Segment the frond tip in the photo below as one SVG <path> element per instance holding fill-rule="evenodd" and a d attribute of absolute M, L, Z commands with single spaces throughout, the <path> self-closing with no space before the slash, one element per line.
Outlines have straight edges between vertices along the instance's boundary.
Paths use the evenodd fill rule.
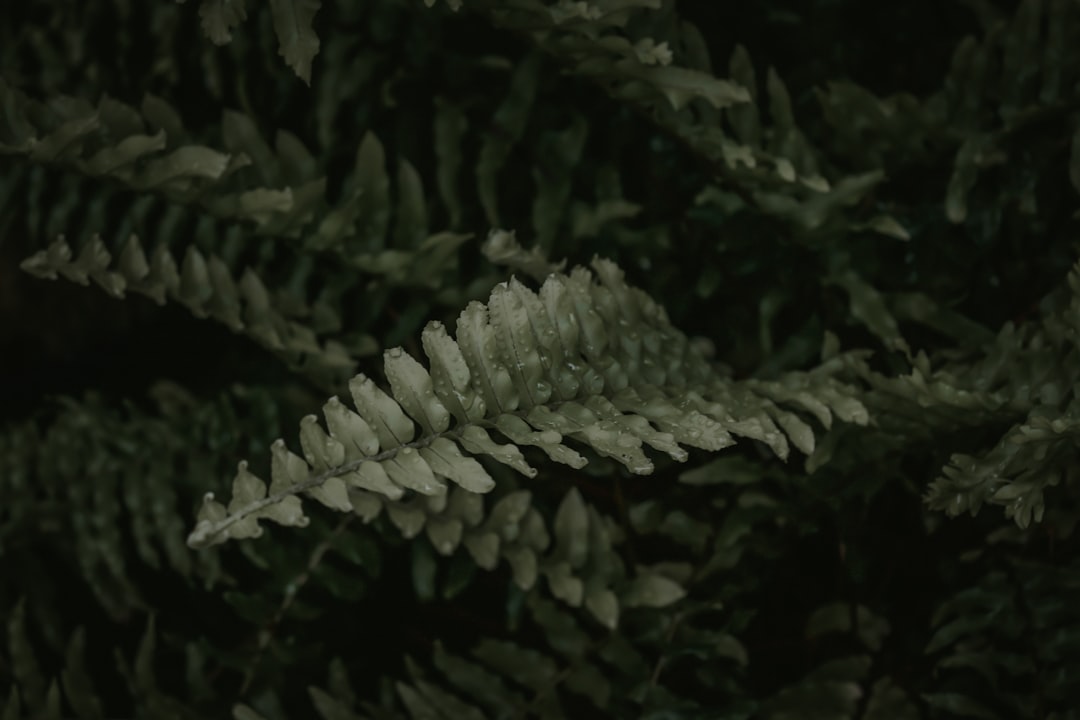
<path fill-rule="evenodd" d="M 814 435 L 805 421 L 782 405 L 809 412 L 827 427 L 833 417 L 864 424 L 868 416 L 851 389 L 829 376 L 830 368 L 791 374 L 774 382 L 735 382 L 722 375 L 687 337 L 671 325 L 663 308 L 641 291 L 626 284 L 621 271 L 610 261 L 595 259 L 591 271 L 579 267 L 568 274 L 552 273 L 536 293 L 514 278 L 495 287 L 487 304 L 473 302 L 459 315 L 455 340 L 439 322 L 430 322 L 421 335 L 428 367 L 397 347 L 383 354 L 390 394 L 365 375 L 358 375 L 348 384 L 356 412 L 333 397 L 323 407 L 325 429 L 313 415 L 302 420 L 300 436 L 303 458 L 289 451 L 281 439 L 273 444 L 270 489 L 241 463 L 227 508 L 208 494 L 188 545 L 200 547 L 261 533 L 257 522 L 263 518 L 287 525 L 305 525 L 298 495 L 307 495 L 338 511 L 360 510 L 359 499 L 372 492 L 397 501 L 407 489 L 428 497 L 445 494 L 447 480 L 474 494 L 490 491 L 495 483 L 480 463 L 460 451 L 492 458 L 532 478 L 537 474 L 518 446 L 535 446 L 556 462 L 580 468 L 588 462 L 567 440 L 618 461 L 634 474 L 651 474 L 654 465 L 642 449 L 644 444 L 681 462 L 688 457 L 681 444 L 714 451 L 734 444 L 733 434 L 760 440 L 786 459 L 789 437 L 803 452 L 813 452 Z M 491 430 L 510 441 L 502 445 L 492 440 Z"/>

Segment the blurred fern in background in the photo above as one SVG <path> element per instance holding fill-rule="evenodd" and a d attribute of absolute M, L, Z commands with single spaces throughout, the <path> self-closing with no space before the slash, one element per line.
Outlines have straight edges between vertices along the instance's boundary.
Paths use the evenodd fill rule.
<path fill-rule="evenodd" d="M 1080 4 L 1073 0 L 917 2 L 653 0 L 187 0 L 49 0 L 0 8 L 0 681 L 0 720 L 106 717 L 367 720 L 526 718 L 768 719 L 1077 718 L 1080 705 L 1080 393 Z"/>

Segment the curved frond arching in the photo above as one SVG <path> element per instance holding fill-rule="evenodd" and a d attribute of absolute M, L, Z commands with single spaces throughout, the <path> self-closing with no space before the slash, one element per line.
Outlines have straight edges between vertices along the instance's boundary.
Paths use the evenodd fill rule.
<path fill-rule="evenodd" d="M 306 495 L 340 512 L 353 510 L 352 490 L 369 490 L 396 499 L 407 489 L 428 497 L 446 493 L 446 479 L 472 492 L 486 492 L 494 483 L 484 467 L 459 451 L 490 457 L 530 477 L 536 475 L 519 448 L 534 445 L 555 461 L 579 468 L 587 461 L 569 442 L 618 461 L 634 474 L 649 474 L 654 467 L 642 446 L 658 450 L 681 462 L 688 455 L 680 444 L 715 451 L 733 444 L 732 434 L 763 441 L 780 457 L 788 456 L 788 438 L 806 453 L 814 449 L 814 435 L 809 425 L 787 406 L 816 413 L 827 424 L 834 414 L 848 422 L 867 423 L 867 413 L 848 387 L 830 377 L 830 371 L 791 374 L 774 383 L 732 381 L 713 368 L 699 349 L 670 324 L 663 309 L 644 293 L 626 284 L 620 271 L 612 262 L 596 259 L 593 273 L 578 267 L 568 275 L 551 274 L 537 293 L 515 279 L 495 287 L 487 304 L 474 302 L 461 313 L 455 340 L 439 322 L 429 323 L 422 337 L 429 368 L 399 348 L 386 351 L 384 360 L 390 393 L 363 374 L 349 382 L 356 412 L 332 397 L 323 407 L 325 428 L 311 415 L 302 422 L 302 457 L 289 450 L 281 439 L 274 444 L 270 487 L 240 466 L 227 507 L 208 494 L 188 544 L 198 547 L 260 534 L 261 517 L 292 526 L 306 523 L 299 496 Z M 492 439 L 492 431 L 510 441 L 501 445 Z M 816 399 L 800 391 L 814 387 Z"/>

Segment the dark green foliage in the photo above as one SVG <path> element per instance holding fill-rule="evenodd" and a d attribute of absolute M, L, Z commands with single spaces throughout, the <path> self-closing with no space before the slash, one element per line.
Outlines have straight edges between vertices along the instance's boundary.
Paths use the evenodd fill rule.
<path fill-rule="evenodd" d="M 165 0 L 4 3 L 0 16 L 0 608 L 0 720 L 106 717 L 367 720 L 550 718 L 746 719 L 1076 718 L 1080 702 L 1080 567 L 1078 560 L 1080 402 L 1080 5 L 1074 0 L 931 2 L 651 0 Z"/>

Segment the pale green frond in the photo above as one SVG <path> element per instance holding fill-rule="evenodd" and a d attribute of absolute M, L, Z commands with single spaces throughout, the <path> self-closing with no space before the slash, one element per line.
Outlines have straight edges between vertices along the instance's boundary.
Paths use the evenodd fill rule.
<path fill-rule="evenodd" d="M 473 302 L 460 316 L 456 343 L 436 324 L 424 332 L 432 373 L 398 347 L 385 353 L 385 366 L 392 394 L 387 394 L 365 375 L 349 382 L 359 419 L 332 399 L 327 406 L 327 426 L 337 443 L 353 452 L 310 453 L 308 462 L 288 452 L 287 471 L 276 472 L 271 493 L 224 507 L 209 500 L 189 541 L 194 547 L 224 541 L 235 527 L 251 533 L 251 517 L 264 517 L 277 502 L 295 503 L 298 493 L 313 494 L 330 506 L 349 509 L 339 488 L 332 491 L 333 501 L 320 489 L 369 465 L 368 488 L 388 488 L 381 474 L 371 475 L 379 465 L 392 486 L 434 496 L 446 492 L 441 473 L 475 488 L 490 489 L 491 483 L 471 465 L 469 471 L 451 462 L 446 448 L 454 445 L 508 464 L 529 476 L 536 474 L 519 452 L 518 444 L 538 446 L 554 460 L 580 468 L 585 458 L 565 444 L 568 439 L 622 464 L 632 473 L 649 474 L 655 466 L 641 448 L 646 444 L 682 462 L 688 456 L 678 443 L 714 450 L 730 444 L 729 432 L 765 442 L 779 457 L 787 457 L 789 436 L 804 451 L 813 451 L 813 432 L 803 420 L 777 403 L 806 406 L 806 398 L 765 386 L 759 394 L 753 381 L 734 383 L 720 375 L 682 333 L 671 326 L 663 309 L 644 293 L 627 285 L 620 270 L 610 261 L 594 260 L 595 276 L 579 267 L 569 275 L 550 274 L 537 294 L 514 279 L 495 287 L 487 304 Z M 847 422 L 867 423 L 867 413 L 844 385 L 820 374 L 788 377 L 787 383 L 822 390 L 820 403 L 811 406 L 826 422 L 834 413 Z M 320 443 L 308 421 L 304 432 L 312 449 Z M 490 439 L 492 429 L 512 441 L 503 446 Z M 438 439 L 444 451 L 424 453 Z M 483 414 L 473 409 L 482 398 Z M 275 458 L 285 452 L 278 443 Z"/>

